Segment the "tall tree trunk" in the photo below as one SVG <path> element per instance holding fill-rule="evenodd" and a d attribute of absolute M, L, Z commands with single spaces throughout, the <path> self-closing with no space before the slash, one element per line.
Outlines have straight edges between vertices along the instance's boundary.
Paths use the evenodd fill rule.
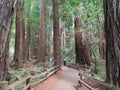
<path fill-rule="evenodd" d="M 62 38 L 62 46 L 65 46 L 66 44 L 66 32 L 63 27 Z"/>
<path fill-rule="evenodd" d="M 16 69 L 19 68 L 21 68 L 23 65 L 23 33 L 24 29 L 23 22 L 24 24 L 23 16 L 23 12 L 24 8 L 23 10 L 24 2 L 24 0 L 17 0 L 16 11 L 16 30 L 15 43 L 15 47 L 14 60 L 14 64 Z"/>
<path fill-rule="evenodd" d="M 61 67 L 61 56 L 60 47 L 61 47 L 60 44 L 61 46 L 60 41 L 60 37 L 61 39 L 60 34 L 59 21 L 59 13 L 58 0 L 53 0 L 53 23 L 54 37 L 54 54 L 55 64 L 58 65 L 59 65 L 59 70 Z"/>
<path fill-rule="evenodd" d="M 102 20 L 101 22 L 100 18 L 98 23 L 99 31 L 99 46 L 100 58 L 104 60 L 105 60 L 106 54 L 106 45 L 105 38 L 104 25 Z"/>
<path fill-rule="evenodd" d="M 48 60 L 50 60 L 51 52 L 50 42 L 51 36 L 51 31 L 48 35 L 48 41 L 47 54 Z"/>
<path fill-rule="evenodd" d="M 25 59 L 28 60 L 29 60 L 29 56 L 30 52 L 29 50 L 30 46 L 30 20 L 28 19 L 27 22 L 26 27 L 26 31 L 25 29 L 26 33 L 25 46 Z M 31 2 L 29 6 L 28 5 L 28 9 L 27 18 L 29 18 L 30 18 L 30 13 L 29 13 L 31 9 Z"/>
<path fill-rule="evenodd" d="M 25 38 L 26 40 L 25 36 L 26 38 L 25 33 L 25 22 L 23 17 L 22 25 L 24 26 L 22 26 L 23 28 L 22 34 L 23 32 L 22 37 L 23 35 L 22 39 L 24 40 L 22 42 L 23 46 L 22 44 L 23 50 L 23 62 L 25 58 L 25 51 L 26 53 L 25 49 L 25 45 L 26 41 Z M 24 13 L 24 3 L 23 5 L 23 15 Z M 24 17 L 24 15 L 22 16 Z"/>
<path fill-rule="evenodd" d="M 1 8 L 0 13 L 0 68 L 1 66 L 0 71 L 0 80 L 7 80 L 8 73 L 9 59 L 8 60 L 9 54 L 9 42 L 10 40 L 11 26 L 14 15 L 14 11 L 15 3 L 14 5 L 15 0 L 0 0 L 0 4 Z"/>
<path fill-rule="evenodd" d="M 50 12 L 51 14 L 50 6 L 48 6 L 46 10 L 46 15 L 47 21 L 46 19 L 47 23 L 47 59 L 50 60 L 51 54 L 51 45 L 52 33 L 52 29 L 50 24 L 51 22 L 51 18 L 50 20 L 51 15 Z"/>
<path fill-rule="evenodd" d="M 104 11 L 105 21 L 104 26 L 105 30 L 106 44 L 106 81 L 110 83 L 120 87 L 120 1 L 118 0 L 104 0 Z"/>
<path fill-rule="evenodd" d="M 60 62 L 61 64 L 63 60 L 62 56 L 63 58 L 61 49 L 62 45 L 62 34 L 63 30 L 62 21 L 60 18 L 59 25 L 59 32 L 60 44 Z"/>
<path fill-rule="evenodd" d="M 41 6 L 40 11 L 40 20 L 41 18 L 40 23 L 39 37 L 39 42 L 38 40 L 39 45 L 39 49 L 38 54 L 39 52 L 38 56 L 39 60 L 43 62 L 45 62 L 46 56 L 46 35 L 45 31 L 46 33 L 45 26 L 45 0 L 41 0 L 41 3 L 40 8 Z"/>
<path fill-rule="evenodd" d="M 46 9 L 46 28 L 47 26 L 46 31 L 46 39 L 47 43 L 46 46 L 47 44 L 46 49 L 46 53 L 47 51 L 46 55 L 48 62 L 50 60 L 51 52 L 51 47 L 50 43 L 51 37 L 51 32 L 52 34 L 50 23 L 51 19 L 50 18 L 51 15 L 50 14 L 51 11 L 49 7 L 50 7 L 47 2 Z"/>

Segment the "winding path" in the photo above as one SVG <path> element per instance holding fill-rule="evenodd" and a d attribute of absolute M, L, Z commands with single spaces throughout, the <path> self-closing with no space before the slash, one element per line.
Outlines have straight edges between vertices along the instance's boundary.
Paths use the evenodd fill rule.
<path fill-rule="evenodd" d="M 48 79 L 45 81 L 39 84 L 39 85 L 32 89 L 30 90 L 76 90 L 75 85 L 76 87 L 79 78 L 78 75 L 78 71 L 67 67 L 62 67 L 62 70 L 57 72 L 56 74 L 52 76 Z"/>

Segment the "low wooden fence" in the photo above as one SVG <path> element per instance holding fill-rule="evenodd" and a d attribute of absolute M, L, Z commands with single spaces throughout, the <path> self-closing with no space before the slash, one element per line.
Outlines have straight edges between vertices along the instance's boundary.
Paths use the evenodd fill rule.
<path fill-rule="evenodd" d="M 49 69 L 42 73 L 34 75 L 35 76 L 31 76 L 31 75 L 27 77 L 22 79 L 19 81 L 12 83 L 14 84 L 9 85 L 7 81 L 0 82 L 0 90 L 15 90 L 15 87 L 19 85 L 20 85 L 24 88 L 21 90 L 29 90 L 37 85 L 43 81 L 47 79 L 52 75 L 56 73 L 58 70 L 58 66 L 54 66 L 56 67 L 53 67 Z M 34 79 L 39 78 L 41 77 L 42 78 L 36 81 L 34 81 Z"/>
<path fill-rule="evenodd" d="M 80 87 L 83 85 L 89 89 L 90 90 L 97 90 L 86 83 L 84 81 L 85 79 L 89 79 L 87 80 L 91 79 L 96 81 L 96 83 L 98 83 L 102 86 L 106 87 L 106 90 L 120 90 L 120 88 L 117 87 L 111 84 L 97 80 L 97 79 L 89 75 L 85 74 L 86 72 L 85 71 L 81 71 L 80 73 L 79 71 L 79 75 L 80 79 L 78 80 Z M 83 67 L 87 68 L 92 69 L 89 67 L 85 66 Z"/>

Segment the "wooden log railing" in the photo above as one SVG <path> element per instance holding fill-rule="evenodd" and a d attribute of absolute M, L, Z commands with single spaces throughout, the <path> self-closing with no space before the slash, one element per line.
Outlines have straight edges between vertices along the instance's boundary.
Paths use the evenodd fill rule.
<path fill-rule="evenodd" d="M 47 79 L 52 75 L 58 71 L 58 66 L 55 66 L 51 68 L 40 74 L 35 74 L 37 75 L 31 76 L 31 75 L 27 77 L 22 79 L 19 81 L 17 81 L 13 83 L 10 85 L 9 85 L 7 81 L 4 81 L 0 82 L 0 90 L 16 90 L 14 89 L 16 85 L 17 86 L 20 85 L 24 88 L 21 90 L 29 90 L 37 85 L 43 81 Z M 37 81 L 34 81 L 35 78 L 40 78 L 38 77 L 43 77 Z"/>
<path fill-rule="evenodd" d="M 91 86 L 84 82 L 83 74 L 80 74 L 83 73 L 84 72 L 82 72 L 81 73 L 80 73 L 79 73 L 80 79 L 78 80 L 80 88 L 82 85 L 83 85 L 89 89 L 90 90 L 95 90 L 95 89 L 91 87 Z"/>
<path fill-rule="evenodd" d="M 84 72 L 79 72 L 80 80 L 78 80 L 81 87 L 82 85 L 82 84 L 87 87 L 87 88 L 91 90 L 95 90 L 95 89 L 91 87 L 91 86 L 84 82 L 83 77 L 88 79 L 92 79 L 96 81 L 96 83 L 98 83 L 103 86 L 107 88 L 107 90 L 120 90 L 120 88 L 117 87 L 111 84 L 97 80 L 97 79 L 91 76 L 89 76 L 83 73 Z"/>

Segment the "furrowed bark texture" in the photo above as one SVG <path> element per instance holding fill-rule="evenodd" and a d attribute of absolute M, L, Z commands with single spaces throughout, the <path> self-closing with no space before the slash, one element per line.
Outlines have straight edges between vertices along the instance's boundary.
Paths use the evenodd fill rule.
<path fill-rule="evenodd" d="M 105 21 L 104 26 L 105 30 L 106 44 L 106 81 L 110 83 L 120 87 L 120 0 L 104 0 L 104 11 Z"/>
<path fill-rule="evenodd" d="M 90 66 L 91 64 L 91 57 L 92 59 L 90 52 L 91 54 L 90 50 L 89 45 L 87 38 L 87 31 L 83 29 L 80 29 L 81 21 L 80 23 L 80 18 L 76 17 L 75 20 L 75 29 L 76 27 L 75 36 L 75 45 L 76 59 L 76 63 L 82 65 L 86 65 Z"/>
<path fill-rule="evenodd" d="M 9 52 L 9 42 L 10 40 L 11 26 L 14 15 L 14 1 L 16 0 L 0 0 L 0 80 L 7 80 L 8 72 L 8 68 L 9 60 L 8 62 Z"/>
<path fill-rule="evenodd" d="M 60 33 L 59 20 L 59 13 L 58 0 L 53 0 L 53 23 L 54 37 L 54 54 L 55 64 L 59 65 L 59 68 L 61 68 L 61 54 L 60 49 L 61 45 L 60 47 L 61 44 L 60 41 L 61 36 L 60 38 L 61 34 L 60 36 L 61 31 Z"/>
<path fill-rule="evenodd" d="M 15 41 L 15 45 L 14 60 L 14 67 L 17 69 L 23 67 L 23 46 L 24 48 L 23 43 L 24 31 L 24 27 L 23 23 L 24 23 L 23 17 L 23 13 L 24 7 L 23 9 L 24 4 L 24 0 L 17 0 L 16 7 L 16 32 Z"/>
<path fill-rule="evenodd" d="M 40 13 L 41 11 L 40 16 L 41 14 L 40 19 L 41 17 L 40 24 L 39 37 L 39 43 L 38 41 L 39 45 L 39 49 L 38 54 L 39 52 L 38 56 L 39 60 L 43 62 L 45 62 L 46 56 L 46 35 L 45 31 L 46 33 L 45 26 L 45 0 L 41 0 L 41 6 L 40 10 L 41 8 Z"/>

